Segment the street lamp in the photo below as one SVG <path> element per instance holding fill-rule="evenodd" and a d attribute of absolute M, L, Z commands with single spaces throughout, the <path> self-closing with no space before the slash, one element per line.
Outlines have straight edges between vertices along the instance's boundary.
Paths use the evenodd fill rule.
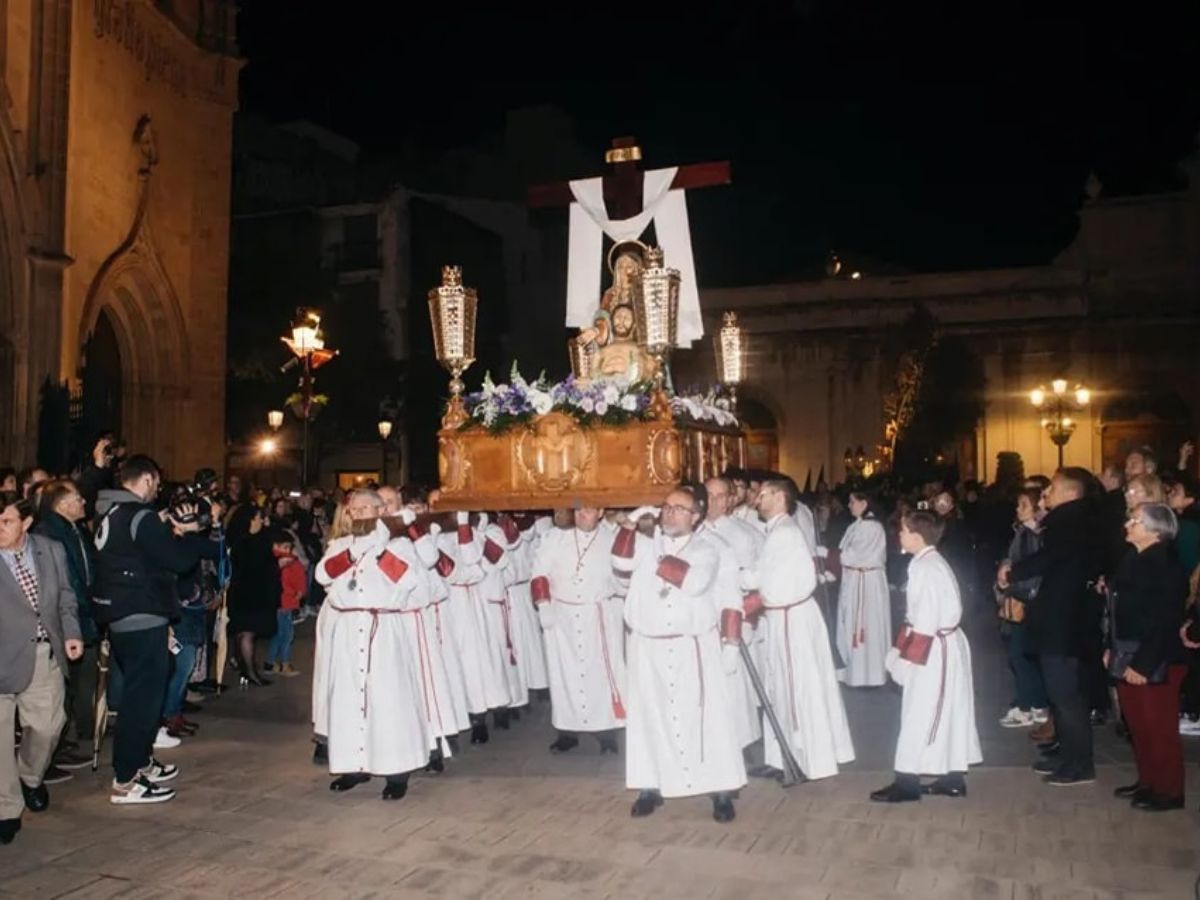
<path fill-rule="evenodd" d="M 283 424 L 284 414 L 282 410 L 272 410 L 267 413 L 268 426 L 277 433 Z"/>
<path fill-rule="evenodd" d="M 1058 451 L 1058 467 L 1062 468 L 1064 460 L 1064 449 L 1077 427 L 1077 422 L 1071 414 L 1083 411 L 1090 404 L 1090 390 L 1078 383 L 1073 390 L 1069 390 L 1067 380 L 1059 378 L 1052 381 L 1049 391 L 1042 385 L 1030 391 L 1029 397 L 1032 405 L 1041 414 L 1040 425 L 1047 432 Z"/>
<path fill-rule="evenodd" d="M 387 476 L 388 460 L 387 441 L 393 429 L 393 423 L 388 420 L 382 420 L 377 423 L 377 427 L 381 442 L 382 459 L 381 478 L 381 484 L 387 486 Z"/>
<path fill-rule="evenodd" d="M 303 443 L 301 487 L 307 486 L 309 477 L 309 423 L 318 413 L 323 398 L 318 398 L 315 392 L 315 370 L 335 357 L 338 351 L 326 348 L 318 311 L 310 309 L 300 309 L 290 331 L 290 335 L 280 338 L 295 357 L 283 367 L 284 371 L 297 363 L 303 367 L 299 383 L 300 389 L 291 405 L 292 411 L 303 422 Z M 272 419 L 273 413 L 268 413 L 268 419 L 275 428 Z M 282 425 L 282 414 L 279 419 Z"/>

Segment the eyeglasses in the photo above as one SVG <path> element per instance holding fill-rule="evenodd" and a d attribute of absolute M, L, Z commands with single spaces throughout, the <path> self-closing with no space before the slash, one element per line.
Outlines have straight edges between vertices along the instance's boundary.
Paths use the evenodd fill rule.
<path fill-rule="evenodd" d="M 671 513 L 675 514 L 680 513 L 686 513 L 690 514 L 696 511 L 692 508 L 671 504 L 664 504 L 661 509 L 663 513 Z"/>

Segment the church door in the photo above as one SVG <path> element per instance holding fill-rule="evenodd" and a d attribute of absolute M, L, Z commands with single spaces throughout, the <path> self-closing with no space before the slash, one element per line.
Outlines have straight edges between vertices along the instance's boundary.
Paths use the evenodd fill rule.
<path fill-rule="evenodd" d="M 107 312 L 101 309 L 95 327 L 86 344 L 83 379 L 83 433 L 81 450 L 90 454 L 92 444 L 102 432 L 114 432 L 119 437 L 123 428 L 122 411 L 123 377 L 121 353 L 115 328 Z"/>

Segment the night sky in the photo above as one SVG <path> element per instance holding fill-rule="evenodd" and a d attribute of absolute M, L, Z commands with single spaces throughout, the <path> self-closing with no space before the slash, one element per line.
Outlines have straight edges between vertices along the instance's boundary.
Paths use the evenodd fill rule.
<path fill-rule="evenodd" d="M 1122 4 L 1122 18 L 1105 19 L 1101 12 L 1065 13 L 1063 4 L 1039 3 L 1026 15 L 1013 4 L 856 3 L 800 0 L 790 3 L 700 3 L 676 10 L 668 4 L 557 3 L 417 4 L 343 0 L 339 4 L 245 0 L 238 24 L 243 56 L 243 108 L 277 120 L 308 118 L 359 141 L 368 155 L 401 155 L 415 172 L 449 149 L 486 140 L 502 130 L 506 109 L 552 103 L 573 117 L 577 140 L 597 162 L 590 170 L 538 172 L 545 179 L 601 173 L 603 151 L 615 135 L 637 134 L 651 165 L 730 158 L 735 184 L 689 195 L 701 282 L 714 286 L 818 275 L 831 246 L 864 268 L 922 271 L 1046 262 L 1071 239 L 1087 173 L 1096 170 L 1110 195 L 1179 188 L 1176 162 L 1192 150 L 1200 125 L 1200 4 Z"/>

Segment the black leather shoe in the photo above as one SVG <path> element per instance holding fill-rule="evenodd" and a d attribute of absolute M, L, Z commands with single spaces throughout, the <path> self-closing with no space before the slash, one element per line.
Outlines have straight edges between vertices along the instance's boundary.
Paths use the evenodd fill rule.
<path fill-rule="evenodd" d="M 368 782 L 371 776 L 365 773 L 349 773 L 340 776 L 332 781 L 330 785 L 330 790 L 337 792 L 342 792 L 347 791 L 360 784 Z"/>
<path fill-rule="evenodd" d="M 1133 808 L 1145 811 L 1161 812 L 1181 809 L 1185 806 L 1183 797 L 1165 797 L 1148 791 L 1144 794 L 1135 796 L 1131 804 Z"/>
<path fill-rule="evenodd" d="M 408 780 L 407 776 L 393 776 L 388 778 L 384 788 L 381 794 L 382 800 L 397 800 L 401 799 L 406 795 L 408 788 Z"/>
<path fill-rule="evenodd" d="M 656 791 L 644 791 L 640 792 L 631 809 L 631 817 L 643 817 L 651 815 L 658 807 L 663 805 L 663 799 L 660 793 Z"/>
<path fill-rule="evenodd" d="M 724 793 L 719 793 L 712 796 L 713 808 L 713 819 L 719 823 L 726 823 L 731 821 L 736 817 L 735 809 L 732 797 L 728 794 Z"/>
<path fill-rule="evenodd" d="M 919 801 L 921 796 L 920 789 L 912 790 L 894 782 L 884 788 L 871 793 L 869 799 L 874 802 L 896 803 L 900 802 Z"/>
<path fill-rule="evenodd" d="M 12 841 L 21 828 L 21 821 L 19 817 L 12 819 L 4 819 L 0 820 L 0 845 L 6 845 L 12 842 Z"/>
<path fill-rule="evenodd" d="M 938 779 L 933 782 L 922 786 L 922 793 L 927 795 L 944 796 L 954 798 L 963 798 L 967 796 L 967 791 L 965 783 L 959 782 L 949 782 Z"/>
<path fill-rule="evenodd" d="M 511 711 L 507 708 L 499 708 L 493 711 L 494 726 L 501 730 L 510 730 Z"/>
<path fill-rule="evenodd" d="M 617 741 L 615 737 L 610 735 L 599 736 L 600 751 L 601 755 L 611 753 L 615 755 L 619 754 L 619 749 Z"/>
<path fill-rule="evenodd" d="M 489 732 L 486 723 L 481 721 L 476 723 L 472 726 L 470 741 L 473 744 L 485 744 L 489 742 Z"/>
<path fill-rule="evenodd" d="M 1142 786 L 1138 781 L 1128 785 L 1117 787 L 1113 792 L 1113 796 L 1117 798 L 1124 799 L 1133 798 L 1144 790 Z"/>
<path fill-rule="evenodd" d="M 49 805 L 49 795 L 47 787 L 43 784 L 39 784 L 37 787 L 31 788 L 21 782 L 22 792 L 26 808 L 35 813 L 45 811 Z"/>
<path fill-rule="evenodd" d="M 561 735 L 550 745 L 549 750 L 553 753 L 563 753 L 571 750 L 578 746 L 579 742 L 577 737 L 565 735 Z"/>
<path fill-rule="evenodd" d="M 326 744 L 317 742 L 314 746 L 312 758 L 312 763 L 319 765 L 328 765 L 328 749 Z"/>
<path fill-rule="evenodd" d="M 444 772 L 444 757 L 440 747 L 431 752 L 429 760 L 425 767 L 424 771 L 432 773 L 440 773 Z"/>
<path fill-rule="evenodd" d="M 784 774 L 781 770 L 768 765 L 763 764 L 750 767 L 747 771 L 748 776 L 757 778 L 770 779 L 781 781 Z"/>

